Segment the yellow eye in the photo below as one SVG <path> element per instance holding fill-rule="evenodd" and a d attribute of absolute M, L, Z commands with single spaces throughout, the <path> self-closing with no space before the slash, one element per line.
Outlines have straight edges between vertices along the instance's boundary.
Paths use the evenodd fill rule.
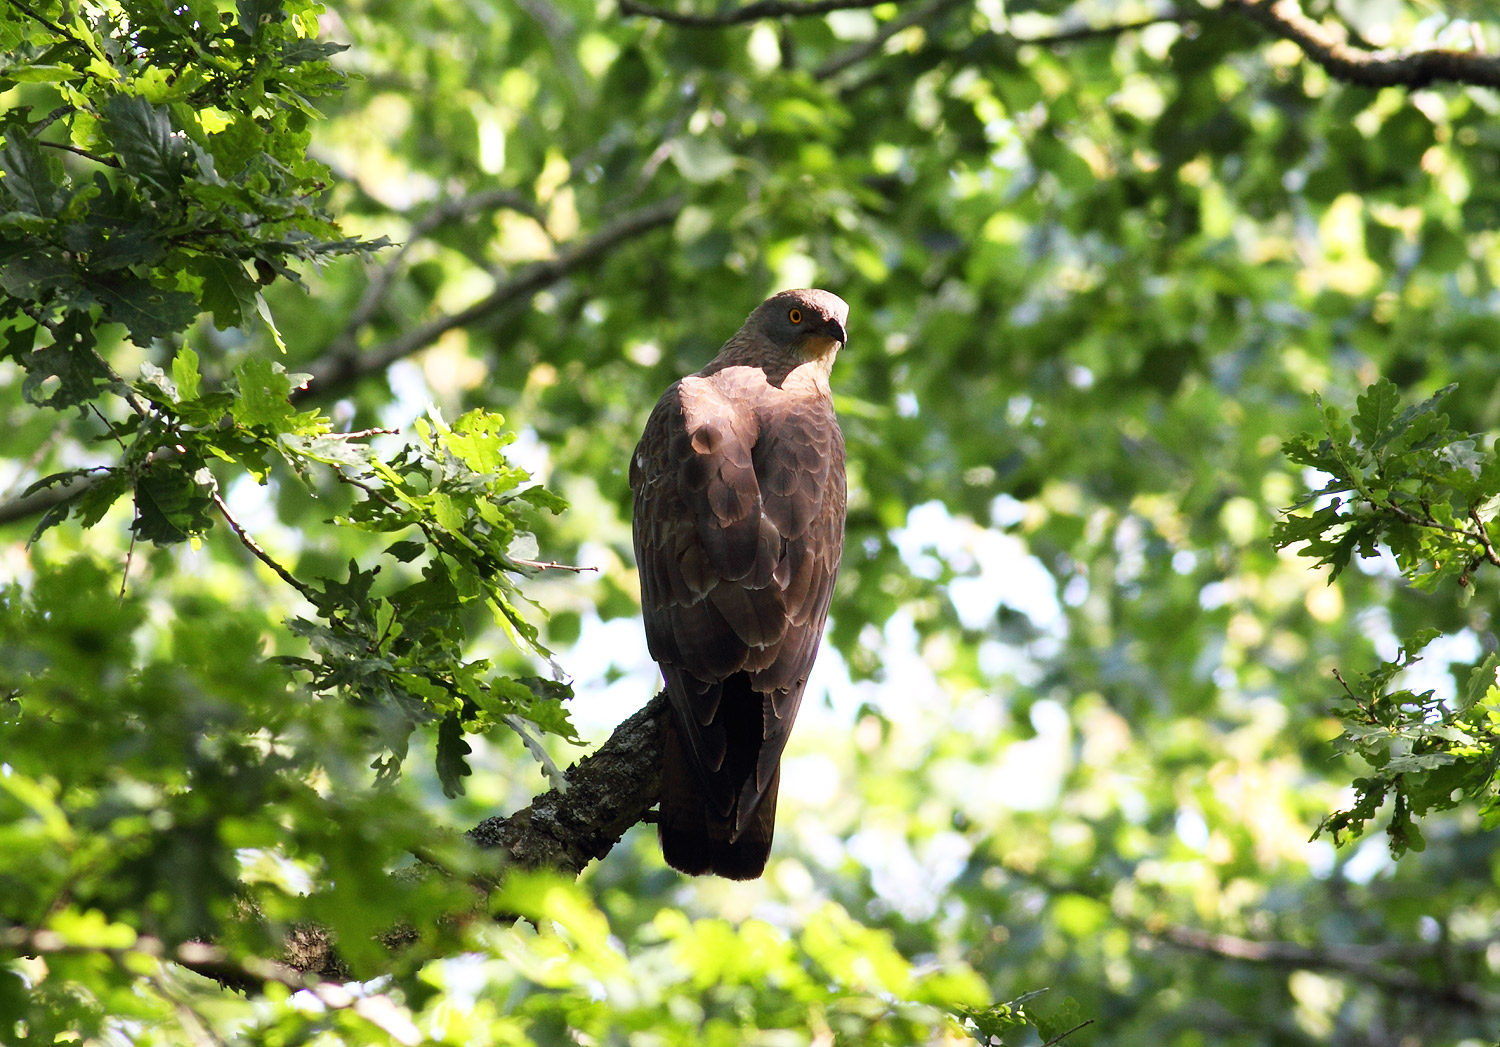
<path fill-rule="evenodd" d="M 802 312 L 798 309 L 794 308 L 789 311 L 788 316 L 789 320 L 794 324 L 800 324 L 802 321 Z"/>

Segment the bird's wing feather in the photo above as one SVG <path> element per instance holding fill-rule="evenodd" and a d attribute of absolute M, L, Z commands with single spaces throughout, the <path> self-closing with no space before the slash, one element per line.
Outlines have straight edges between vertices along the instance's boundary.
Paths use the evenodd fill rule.
<path fill-rule="evenodd" d="M 843 443 L 828 398 L 811 387 L 774 389 L 758 368 L 732 367 L 706 377 L 692 376 L 672 386 L 654 409 L 631 464 L 631 485 L 635 495 L 634 529 L 648 647 L 662 667 L 677 714 L 682 744 L 709 789 L 711 804 L 726 816 L 738 805 L 738 822 L 747 824 L 771 784 L 815 656 L 842 547 L 845 498 Z M 765 715 L 754 770 L 747 778 L 725 766 L 727 743 L 720 708 L 723 681 L 742 670 L 761 697 Z"/>

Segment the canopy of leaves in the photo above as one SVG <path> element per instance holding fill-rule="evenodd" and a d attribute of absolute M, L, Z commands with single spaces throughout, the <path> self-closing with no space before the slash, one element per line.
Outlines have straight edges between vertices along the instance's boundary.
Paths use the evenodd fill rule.
<path fill-rule="evenodd" d="M 1496 640 L 1500 299 L 1500 24 L 1486 5 L 1430 2 L 1023 0 L 699 4 L 250 0 L 13 0 L 0 6 L 0 583 L 0 1041 L 14 1042 L 1264 1044 L 1491 1043 L 1500 1006 Z M 649 825 L 634 829 L 579 877 L 514 869 L 461 834 L 527 803 L 657 688 L 639 631 L 625 465 L 648 410 L 669 382 L 702 366 L 766 293 L 812 284 L 851 303 L 850 341 L 833 375 L 850 458 L 850 526 L 828 639 L 789 753 L 772 868 L 756 883 L 686 882 L 662 866 Z"/>

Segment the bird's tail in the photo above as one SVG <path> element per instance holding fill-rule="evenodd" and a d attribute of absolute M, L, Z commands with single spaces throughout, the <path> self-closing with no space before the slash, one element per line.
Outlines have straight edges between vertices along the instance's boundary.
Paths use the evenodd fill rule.
<path fill-rule="evenodd" d="M 736 811 L 726 817 L 713 810 L 678 737 L 676 726 L 669 717 L 664 746 L 658 834 L 664 858 L 670 867 L 691 875 L 713 874 L 740 881 L 760 877 L 767 863 L 772 842 L 779 781 L 778 766 L 748 823 L 736 839 L 733 832 Z"/>

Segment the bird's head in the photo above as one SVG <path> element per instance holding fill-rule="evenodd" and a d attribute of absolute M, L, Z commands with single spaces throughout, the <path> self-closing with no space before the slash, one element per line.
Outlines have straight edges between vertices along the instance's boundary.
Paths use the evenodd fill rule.
<path fill-rule="evenodd" d="M 846 325 L 849 307 L 841 298 L 827 291 L 816 289 L 797 289 L 784 291 L 770 297 L 753 312 L 746 326 L 757 330 L 779 348 L 791 351 L 804 360 L 819 360 L 827 358 L 830 365 L 832 356 L 847 340 Z"/>

